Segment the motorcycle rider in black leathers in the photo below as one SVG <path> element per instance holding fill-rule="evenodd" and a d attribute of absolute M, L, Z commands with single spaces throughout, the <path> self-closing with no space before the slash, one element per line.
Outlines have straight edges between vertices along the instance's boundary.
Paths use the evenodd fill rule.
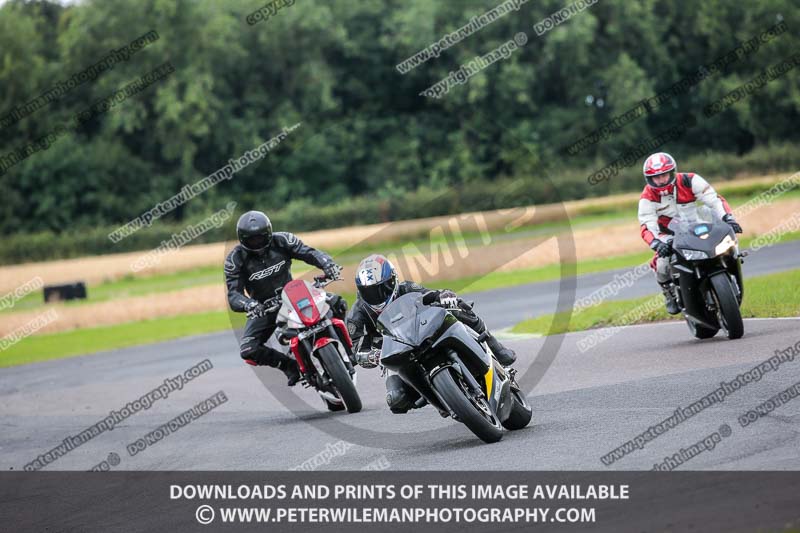
<path fill-rule="evenodd" d="M 296 361 L 284 353 L 264 344 L 275 331 L 278 306 L 265 307 L 264 301 L 276 296 L 276 291 L 283 288 L 291 279 L 291 259 L 298 259 L 323 270 L 328 279 L 337 279 L 341 269 L 329 255 L 306 245 L 290 232 L 273 232 L 270 220 L 262 211 L 250 211 L 243 214 L 237 222 L 237 233 L 240 244 L 235 247 L 226 258 L 224 265 L 229 305 L 232 311 L 248 313 L 240 345 L 240 354 L 246 363 L 259 366 L 264 365 L 278 368 L 286 374 L 289 386 L 296 384 L 300 376 Z M 330 295 L 329 303 L 335 315 L 345 315 L 346 301 L 335 295 Z"/>
<path fill-rule="evenodd" d="M 351 337 L 357 363 L 366 369 L 377 366 L 380 356 L 380 348 L 382 337 L 377 328 L 378 316 L 387 305 L 396 298 L 411 292 L 428 293 L 429 289 L 410 281 L 399 281 L 394 267 L 387 258 L 379 254 L 374 254 L 364 259 L 359 265 L 356 272 L 356 282 L 358 297 L 347 318 L 348 331 Z M 419 393 L 408 385 L 397 375 L 389 375 L 386 381 L 387 394 L 386 399 L 391 411 L 395 413 L 406 413 L 420 397 Z M 457 319 L 481 335 L 487 331 L 484 322 L 472 310 L 470 306 L 458 298 L 454 292 L 449 290 L 438 290 L 438 301 L 447 307 Z M 486 341 L 498 362 L 504 366 L 510 366 L 516 359 L 515 353 L 501 344 L 495 337 L 488 333 Z"/>

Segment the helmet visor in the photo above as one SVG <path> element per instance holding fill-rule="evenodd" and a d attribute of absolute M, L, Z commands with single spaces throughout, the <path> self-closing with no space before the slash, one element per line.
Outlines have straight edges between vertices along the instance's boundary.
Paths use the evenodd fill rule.
<path fill-rule="evenodd" d="M 395 281 L 394 277 L 393 277 L 379 284 L 358 287 L 359 293 L 367 304 L 375 306 L 385 303 L 394 291 Z"/>
<path fill-rule="evenodd" d="M 269 239 L 268 235 L 264 234 L 259 234 L 257 235 L 252 235 L 245 238 L 242 242 L 245 247 L 251 250 L 259 250 L 263 249 L 267 247 L 269 243 Z"/>
<path fill-rule="evenodd" d="M 675 170 L 670 171 L 652 176 L 647 176 L 646 179 L 649 185 L 655 188 L 661 188 L 666 187 L 674 183 L 676 179 Z"/>

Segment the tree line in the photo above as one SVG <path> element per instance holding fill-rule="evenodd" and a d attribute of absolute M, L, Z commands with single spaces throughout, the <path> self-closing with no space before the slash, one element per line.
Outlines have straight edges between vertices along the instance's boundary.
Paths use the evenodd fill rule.
<path fill-rule="evenodd" d="M 187 0 L 91 0 L 63 5 L 47 1 L 12 0 L 0 6 L 0 227 L 17 260 L 25 259 L 25 241 L 46 243 L 72 233 L 79 253 L 81 234 L 99 235 L 121 226 L 296 123 L 302 126 L 265 158 L 168 213 L 152 226 L 179 227 L 216 211 L 232 199 L 242 208 L 266 209 L 295 230 L 383 220 L 480 207 L 481 191 L 523 180 L 532 203 L 580 198 L 641 187 L 639 160 L 613 178 L 595 186 L 586 178 L 667 129 L 693 122 L 665 146 L 680 162 L 690 160 L 711 178 L 728 178 L 737 171 L 796 170 L 800 112 L 799 67 L 765 78 L 766 70 L 785 60 L 791 63 L 800 49 L 800 10 L 795 1 L 597 0 L 571 10 L 565 1 L 298 0 L 294 2 Z M 113 94 L 167 62 L 175 70 L 117 104 Z M 478 72 L 470 65 L 523 33 L 528 39 Z M 47 139 L 83 110 L 102 102 L 104 109 L 64 135 Z M 435 98 L 423 92 L 447 79 L 447 93 Z M 153 228 L 153 239 L 137 238 L 135 246 L 153 245 L 165 232 Z M 448 190 L 440 207 L 422 200 Z M 102 238 L 83 250 L 100 253 Z M 125 248 L 107 240 L 108 253 Z M 546 167 L 549 180 L 537 179 Z"/>

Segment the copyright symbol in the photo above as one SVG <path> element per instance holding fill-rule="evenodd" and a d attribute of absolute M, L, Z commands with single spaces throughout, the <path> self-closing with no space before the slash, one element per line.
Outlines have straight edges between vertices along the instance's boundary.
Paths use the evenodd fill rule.
<path fill-rule="evenodd" d="M 214 519 L 215 514 L 213 508 L 209 505 L 203 505 L 198 507 L 195 514 L 196 516 L 196 520 L 202 525 L 206 525 L 211 523 Z"/>
<path fill-rule="evenodd" d="M 732 430 L 728 424 L 724 424 L 719 428 L 719 432 L 722 437 L 728 437 L 732 434 Z"/>
<path fill-rule="evenodd" d="M 514 40 L 518 46 L 523 46 L 527 43 L 528 39 L 527 34 L 524 32 L 519 32 L 514 36 Z"/>

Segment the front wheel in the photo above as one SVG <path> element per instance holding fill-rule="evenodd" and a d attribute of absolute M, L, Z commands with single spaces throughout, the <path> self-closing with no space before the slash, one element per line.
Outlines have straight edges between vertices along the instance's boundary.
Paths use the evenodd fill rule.
<path fill-rule="evenodd" d="M 337 349 L 331 343 L 320 348 L 317 352 L 325 370 L 332 381 L 349 414 L 359 412 L 362 408 L 362 403 L 356 388 L 344 363 Z"/>
<path fill-rule="evenodd" d="M 722 272 L 712 276 L 710 279 L 713 291 L 713 295 L 717 309 L 718 319 L 722 328 L 726 331 L 729 339 L 737 339 L 743 336 L 744 328 L 740 310 L 734 291 L 727 273 Z"/>
<path fill-rule="evenodd" d="M 452 367 L 448 367 L 434 375 L 432 381 L 434 387 L 451 411 L 457 416 L 459 421 L 463 423 L 477 436 L 485 442 L 492 443 L 501 440 L 503 433 L 502 427 L 497 417 L 491 410 L 485 397 L 474 398 L 461 377 Z"/>

